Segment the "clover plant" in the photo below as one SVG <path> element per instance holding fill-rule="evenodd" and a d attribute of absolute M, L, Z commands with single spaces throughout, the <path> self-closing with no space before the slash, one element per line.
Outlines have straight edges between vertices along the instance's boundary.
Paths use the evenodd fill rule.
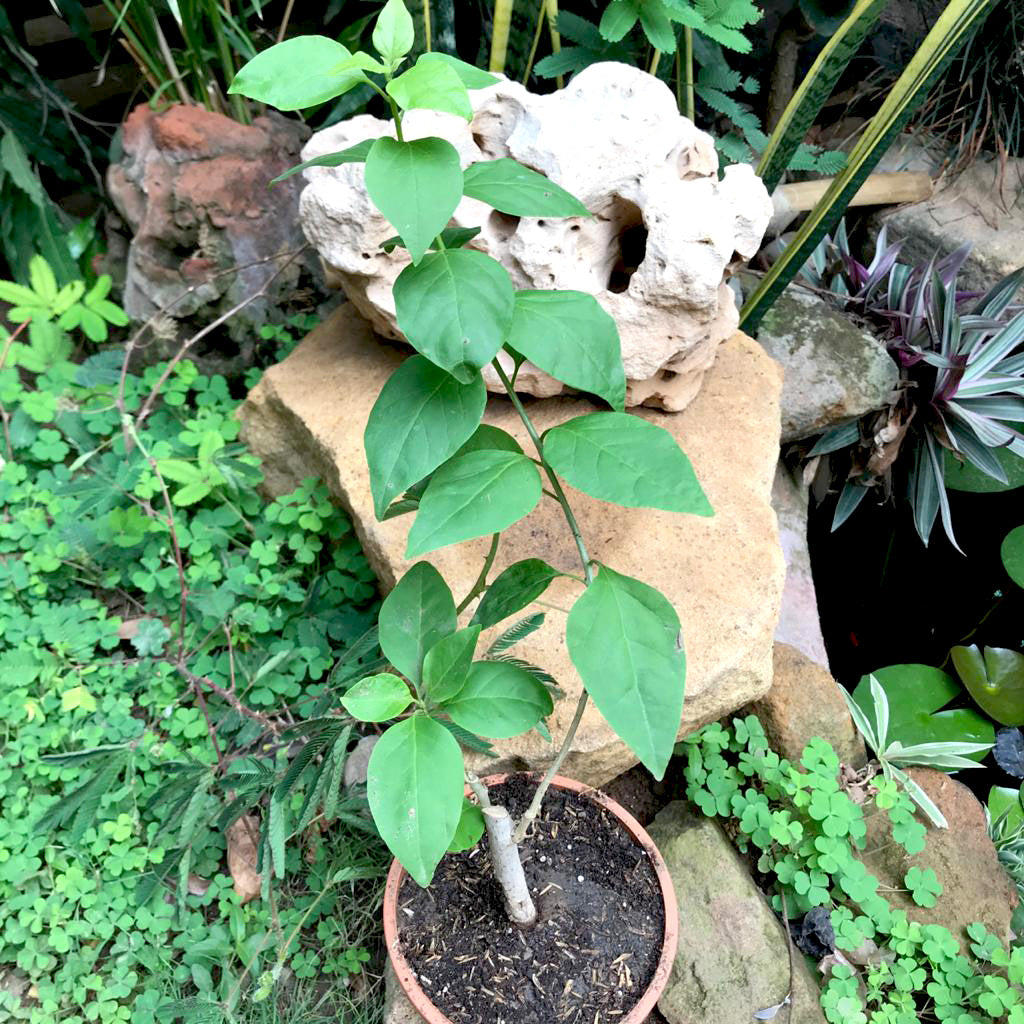
<path fill-rule="evenodd" d="M 547 218 L 591 216 L 582 203 L 553 182 L 508 157 L 462 166 L 458 151 L 445 139 L 406 137 L 404 115 L 421 107 L 471 121 L 469 91 L 499 80 L 445 54 L 427 53 L 401 71 L 414 43 L 413 22 L 401 0 L 388 0 L 373 29 L 374 57 L 317 35 L 289 40 L 260 53 L 239 71 L 231 90 L 282 109 L 301 109 L 367 83 L 388 104 L 393 133 L 306 164 L 364 163 L 367 194 L 397 234 L 384 245 L 404 247 L 410 260 L 393 287 L 398 324 L 415 351 L 386 382 L 369 416 L 364 439 L 375 512 L 379 518 L 415 511 L 405 555 L 413 559 L 470 538 L 492 536 L 492 548 L 477 585 L 460 603 L 429 561 L 416 562 L 383 602 L 379 622 L 380 645 L 394 670 L 363 678 L 343 699 L 347 711 L 360 720 L 390 723 L 371 754 L 367 793 L 375 822 L 392 852 L 420 885 L 427 885 L 445 852 L 476 840 L 487 826 L 494 864 L 512 917 L 523 924 L 536 916 L 516 851 L 568 749 L 589 698 L 655 777 L 662 777 L 676 741 L 683 700 L 685 658 L 677 613 L 654 588 L 591 559 L 562 481 L 593 497 L 626 506 L 704 515 L 712 514 L 689 461 L 666 430 L 625 410 L 625 380 L 615 323 L 590 294 L 564 290 L 516 290 L 503 265 L 470 245 L 475 232 L 448 226 L 463 197 L 474 198 L 509 216 Z M 579 560 L 581 592 L 568 614 L 565 644 L 584 685 L 575 716 L 528 810 L 515 825 L 465 766 L 460 744 L 512 737 L 542 725 L 554 705 L 545 681 L 519 663 L 476 657 L 481 633 L 524 608 L 565 572 L 536 558 L 518 562 L 487 582 L 502 531 L 531 513 L 545 495 L 560 507 Z M 515 390 L 516 375 L 526 359 L 572 388 L 595 395 L 611 407 L 560 423 L 541 436 Z M 528 456 L 510 434 L 481 423 L 487 398 L 483 372 L 488 366 L 506 390 L 535 452 Z M 460 626 L 459 614 L 483 594 L 470 623 Z M 462 796 L 467 781 L 482 804 L 476 808 Z"/>
<path fill-rule="evenodd" d="M 885 894 L 902 891 L 917 907 L 935 908 L 943 897 L 943 886 L 933 869 L 914 864 L 887 890 L 869 868 L 881 848 L 867 850 L 867 816 L 884 813 L 889 817 L 892 840 L 913 855 L 924 850 L 926 830 L 914 817 L 914 805 L 893 779 L 841 776 L 839 759 L 827 741 L 813 738 L 796 766 L 770 750 L 760 721 L 750 715 L 726 725 L 715 722 L 677 745 L 685 760 L 686 795 L 705 815 L 723 820 L 734 843 L 756 866 L 776 910 L 792 918 L 811 912 L 824 918 L 814 933 L 827 948 L 820 965 L 825 981 L 820 1000 L 825 1019 L 832 1024 L 913 1024 L 923 1019 L 972 1024 L 999 1021 L 1024 1023 L 1024 946 L 1009 949 L 979 921 L 971 924 L 958 936 L 942 925 L 916 922 L 907 910 L 893 908 Z"/>

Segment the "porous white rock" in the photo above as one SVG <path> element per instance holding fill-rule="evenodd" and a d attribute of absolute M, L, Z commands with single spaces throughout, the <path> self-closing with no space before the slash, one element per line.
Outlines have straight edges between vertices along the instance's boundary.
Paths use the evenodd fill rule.
<path fill-rule="evenodd" d="M 464 167 L 479 160 L 510 156 L 574 193 L 594 216 L 561 219 L 517 218 L 498 213 L 476 200 L 464 198 L 451 218 L 454 226 L 483 228 L 470 245 L 501 261 L 518 288 L 576 289 L 592 293 L 618 323 L 628 387 L 627 402 L 680 410 L 694 397 L 720 343 L 734 334 L 739 318 L 731 289 L 724 283 L 732 268 L 755 254 L 773 210 L 767 191 L 748 165 L 732 165 L 720 176 L 713 140 L 678 112 L 671 90 L 658 79 L 625 64 L 606 62 L 590 66 L 557 93 L 536 96 L 510 80 L 470 93 L 475 114 L 471 123 L 441 112 L 414 110 L 403 117 L 405 138 L 444 137 L 458 149 Z M 409 258 L 402 248 L 386 254 L 378 246 L 395 231 L 375 209 L 365 190 L 363 164 L 347 164 L 334 168 L 309 168 L 300 206 L 303 229 L 335 281 L 380 335 L 399 339 L 391 287 Z M 361 114 L 312 136 L 302 152 L 307 160 L 393 131 L 387 121 Z M 543 397 L 562 393 L 564 386 L 528 363 L 519 371 L 517 390 Z M 495 377 L 488 386 L 502 390 Z"/>

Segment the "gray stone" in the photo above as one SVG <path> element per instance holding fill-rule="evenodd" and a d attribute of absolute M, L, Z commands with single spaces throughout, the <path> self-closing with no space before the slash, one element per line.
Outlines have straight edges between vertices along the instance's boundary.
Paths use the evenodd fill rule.
<path fill-rule="evenodd" d="M 772 505 L 778 519 L 779 535 L 786 566 L 786 571 L 780 615 L 774 636 L 776 644 L 785 644 L 799 651 L 811 662 L 828 670 L 829 663 L 821 629 L 807 537 L 809 495 L 807 486 L 781 462 L 777 467 L 772 490 Z"/>
<path fill-rule="evenodd" d="M 782 403 L 782 443 L 811 436 L 833 426 L 848 422 L 885 405 L 898 381 L 898 368 L 879 341 L 817 297 L 797 288 L 790 288 L 781 295 L 762 321 L 757 339 L 769 354 L 782 365 L 784 372 Z"/>
<path fill-rule="evenodd" d="M 1024 158 L 1009 159 L 1004 162 L 979 158 L 971 162 L 962 173 L 939 183 L 932 197 L 924 202 L 906 205 L 873 217 L 871 221 L 875 234 L 883 223 L 887 226 L 890 241 L 903 240 L 900 261 L 907 264 L 923 263 L 935 256 L 949 254 L 965 243 L 972 243 L 972 251 L 961 271 L 959 282 L 962 288 L 983 291 L 1024 264 L 1024 250 L 1020 241 L 1024 236 Z"/>
<path fill-rule="evenodd" d="M 773 750 L 793 763 L 798 763 L 804 749 L 813 737 L 824 739 L 831 745 L 843 763 L 859 769 L 867 762 L 864 743 L 855 727 L 840 686 L 832 677 L 827 669 L 807 658 L 804 653 L 783 643 L 776 642 L 774 649 L 772 687 L 766 695 L 749 705 L 746 711 L 755 715 L 761 721 Z"/>
<path fill-rule="evenodd" d="M 988 834 L 985 809 L 967 786 L 946 774 L 935 769 L 914 767 L 907 772 L 933 801 L 947 820 L 948 828 L 940 829 L 929 825 L 925 849 L 912 856 L 891 840 L 891 828 L 886 815 L 868 816 L 865 851 L 860 857 L 881 883 L 887 899 L 894 908 L 904 910 L 909 918 L 924 924 L 937 924 L 948 928 L 966 953 L 968 942 L 965 930 L 972 922 L 981 922 L 1005 944 L 1012 940 L 1011 920 L 1018 898 L 1013 884 L 999 862 L 997 851 Z M 905 874 L 914 866 L 935 872 L 942 889 L 933 908 L 917 906 L 905 889 Z"/>
<path fill-rule="evenodd" d="M 755 1012 L 780 1003 L 789 994 L 791 969 L 785 930 L 755 884 L 725 833 L 715 821 L 694 814 L 687 803 L 675 802 L 663 809 L 648 830 L 666 861 L 674 884 L 679 908 L 680 930 L 678 948 L 669 983 L 657 1006 L 670 1024 L 751 1024 Z M 801 952 L 792 950 L 793 1003 L 778 1020 L 801 1024 L 820 1024 L 824 1021 L 814 974 Z"/>
<path fill-rule="evenodd" d="M 385 983 L 385 1002 L 383 1016 L 383 1024 L 423 1024 L 423 1018 L 415 1009 L 401 988 L 390 960 L 385 965 L 384 977 Z"/>

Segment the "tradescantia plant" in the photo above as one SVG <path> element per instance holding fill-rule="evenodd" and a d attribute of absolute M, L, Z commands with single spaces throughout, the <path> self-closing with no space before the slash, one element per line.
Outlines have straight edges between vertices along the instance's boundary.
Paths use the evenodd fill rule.
<path fill-rule="evenodd" d="M 411 260 L 393 285 L 398 324 L 416 351 L 389 378 L 370 413 L 364 438 L 375 512 L 382 519 L 415 511 L 406 553 L 411 559 L 471 538 L 492 536 L 491 548 L 478 582 L 460 604 L 429 561 L 416 562 L 383 602 L 379 618 L 379 643 L 393 670 L 360 679 L 342 698 L 346 712 L 365 722 L 390 722 L 374 749 L 368 769 L 368 798 L 376 825 L 394 855 L 420 885 L 427 885 L 445 852 L 473 845 L 487 828 L 493 864 L 513 920 L 529 924 L 536 915 L 517 851 L 569 747 L 589 699 L 656 777 L 662 777 L 675 744 L 683 700 L 685 660 L 677 614 L 664 596 L 646 584 L 592 561 L 561 481 L 606 502 L 702 515 L 712 514 L 689 461 L 666 430 L 624 411 L 625 381 L 615 323 L 591 295 L 575 291 L 516 290 L 502 265 L 467 244 L 475 233 L 447 227 L 464 195 L 516 217 L 589 217 L 576 197 L 508 157 L 462 167 L 456 149 L 442 138 L 407 138 L 402 120 L 407 111 L 423 107 L 471 120 L 468 91 L 498 80 L 447 55 L 428 53 L 400 72 L 414 42 L 412 20 L 401 0 L 388 0 L 374 25 L 374 57 L 318 36 L 288 40 L 260 54 L 239 71 L 231 90 L 283 109 L 300 109 L 367 83 L 388 103 L 395 133 L 314 162 L 324 165 L 363 161 L 368 195 L 397 232 L 386 246 L 402 246 Z M 571 726 L 521 820 L 490 804 L 486 789 L 466 767 L 460 744 L 479 749 L 483 739 L 503 739 L 539 728 L 554 706 L 541 672 L 514 659 L 476 656 L 481 633 L 521 611 L 564 573 L 538 558 L 517 562 L 487 582 L 502 531 L 530 513 L 545 495 L 560 507 L 580 562 L 582 591 L 568 614 L 565 643 L 584 686 Z M 570 386 L 602 398 L 612 410 L 578 416 L 540 435 L 514 390 L 517 373 L 526 358 Z M 536 452 L 528 457 L 510 434 L 481 423 L 487 394 L 481 371 L 490 366 L 500 379 Z M 539 623 L 535 616 L 505 630 L 506 645 Z M 470 623 L 460 628 L 458 616 L 482 593 Z M 463 799 L 467 782 L 480 806 Z"/>

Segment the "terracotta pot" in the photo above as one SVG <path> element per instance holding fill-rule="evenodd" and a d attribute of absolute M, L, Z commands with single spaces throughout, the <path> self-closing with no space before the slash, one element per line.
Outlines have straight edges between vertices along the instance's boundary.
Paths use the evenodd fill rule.
<path fill-rule="evenodd" d="M 673 884 L 666 865 L 654 842 L 636 819 L 618 803 L 600 791 L 571 779 L 556 775 L 551 783 L 554 787 L 583 794 L 613 814 L 646 852 L 655 871 L 662 894 L 665 923 L 662 951 L 653 978 L 648 988 L 633 1008 L 618 1024 L 642 1024 L 656 1004 L 668 981 L 676 950 L 678 937 L 678 911 Z M 384 898 L 383 921 L 387 951 L 399 984 L 415 1010 L 428 1024 L 453 1024 L 430 1000 L 418 983 L 400 948 L 397 916 L 398 896 L 407 872 L 396 859 L 388 872 Z M 497 774 L 482 780 L 489 786 L 497 785 L 507 778 L 507 774 Z"/>

